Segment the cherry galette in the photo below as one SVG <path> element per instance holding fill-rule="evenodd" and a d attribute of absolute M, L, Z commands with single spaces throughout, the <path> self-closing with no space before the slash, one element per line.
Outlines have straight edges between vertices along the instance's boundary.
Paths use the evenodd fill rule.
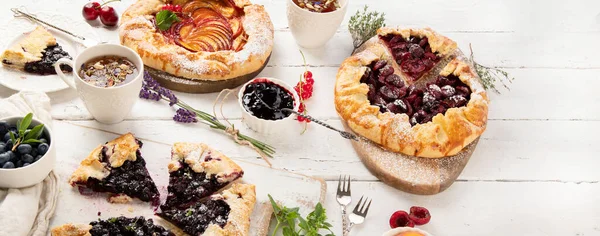
<path fill-rule="evenodd" d="M 485 91 L 469 62 L 461 58 L 455 42 L 428 29 L 380 28 L 377 36 L 367 42 L 360 52 L 345 60 L 339 69 L 335 89 L 335 103 L 337 112 L 352 130 L 389 150 L 413 156 L 436 158 L 454 155 L 482 134 L 487 122 L 488 99 Z"/>

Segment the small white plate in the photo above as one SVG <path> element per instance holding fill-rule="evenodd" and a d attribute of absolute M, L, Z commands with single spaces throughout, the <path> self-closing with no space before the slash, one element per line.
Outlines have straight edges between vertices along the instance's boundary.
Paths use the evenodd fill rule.
<path fill-rule="evenodd" d="M 70 87 L 62 81 L 57 75 L 39 75 L 28 73 L 3 66 L 0 66 L 0 84 L 8 88 L 19 91 L 28 91 L 51 92 L 62 90 Z M 8 27 L 3 27 L 0 35 L 4 35 L 0 39 L 0 47 L 3 51 L 25 37 L 25 33 L 29 32 L 35 29 L 39 25 L 24 18 L 14 18 L 7 23 Z M 41 19 L 73 33 L 85 37 L 97 37 L 92 27 L 87 24 L 84 19 L 75 20 L 65 16 L 42 12 L 35 15 Z M 54 29 L 46 27 L 51 34 L 56 38 L 58 44 L 73 58 L 74 58 L 85 48 L 70 36 Z"/>

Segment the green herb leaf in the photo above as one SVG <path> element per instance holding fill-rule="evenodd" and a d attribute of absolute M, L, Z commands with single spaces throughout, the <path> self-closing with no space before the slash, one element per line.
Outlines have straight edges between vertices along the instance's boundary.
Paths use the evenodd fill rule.
<path fill-rule="evenodd" d="M 191 208 L 186 211 L 186 216 L 191 216 L 193 214 L 194 210 Z"/>
<path fill-rule="evenodd" d="M 306 220 L 299 213 L 299 207 L 291 208 L 283 207 L 277 204 L 270 195 L 268 195 L 274 210 L 274 213 L 277 223 L 272 235 L 276 234 L 280 225 L 284 236 L 322 236 L 319 232 L 321 230 L 326 230 L 330 232 L 329 236 L 335 236 L 330 229 L 332 227 L 330 223 L 326 222 L 327 218 L 325 210 L 320 203 L 315 206 L 315 210 L 308 215 Z M 298 222 L 298 226 L 300 229 L 296 232 L 296 222 Z"/>
<path fill-rule="evenodd" d="M 163 31 L 169 29 L 173 23 L 181 21 L 180 20 L 176 14 L 171 11 L 167 10 L 163 10 L 156 14 L 156 24 L 159 29 Z"/>
<path fill-rule="evenodd" d="M 18 123 L 18 125 L 19 135 L 23 136 L 24 133 L 28 128 L 31 123 L 33 116 L 33 115 L 34 114 L 30 113 L 26 115 L 20 123 Z"/>
<path fill-rule="evenodd" d="M 35 126 L 26 136 L 25 134 L 24 140 L 34 139 L 38 139 L 41 135 L 42 134 L 44 129 L 44 125 L 42 124 Z"/>
<path fill-rule="evenodd" d="M 368 40 L 377 34 L 378 29 L 385 26 L 385 13 L 373 12 L 368 12 L 368 6 L 365 5 L 364 9 L 362 12 L 359 10 L 351 17 L 349 21 L 348 28 L 353 40 L 354 51 L 351 53 L 353 53 Z"/>
<path fill-rule="evenodd" d="M 28 139 L 26 140 L 21 142 L 22 144 L 26 144 L 39 143 L 43 143 L 39 140 L 35 139 Z"/>
<path fill-rule="evenodd" d="M 108 221 L 108 222 L 113 223 L 114 223 L 118 220 L 117 219 L 116 217 L 111 217 L 113 218 L 109 218 Z"/>
<path fill-rule="evenodd" d="M 14 146 L 15 142 L 16 144 L 16 139 L 14 135 L 14 133 L 9 131 L 9 135 Z"/>

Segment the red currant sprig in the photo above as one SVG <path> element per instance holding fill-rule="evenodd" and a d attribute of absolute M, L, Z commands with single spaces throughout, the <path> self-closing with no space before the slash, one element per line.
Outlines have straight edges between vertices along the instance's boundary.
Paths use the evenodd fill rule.
<path fill-rule="evenodd" d="M 313 93 L 314 81 L 313 77 L 312 72 L 307 69 L 306 62 L 304 55 L 302 51 L 300 51 L 303 59 L 305 68 L 305 72 L 301 76 L 300 80 L 294 88 L 297 93 L 299 94 L 300 100 L 299 112 L 306 115 L 306 109 L 304 101 L 312 97 Z M 311 121 L 302 117 L 298 116 L 297 119 L 300 122 L 304 122 L 308 123 Z"/>

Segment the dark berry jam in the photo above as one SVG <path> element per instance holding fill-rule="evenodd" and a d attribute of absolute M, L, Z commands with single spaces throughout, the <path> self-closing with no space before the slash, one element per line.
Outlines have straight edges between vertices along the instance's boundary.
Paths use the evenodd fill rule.
<path fill-rule="evenodd" d="M 242 102 L 245 109 L 247 111 L 254 116 L 266 120 L 278 120 L 289 116 L 291 114 L 280 109 L 285 108 L 294 109 L 294 97 L 288 90 L 266 79 L 258 79 L 247 85 L 244 91 Z"/>
<path fill-rule="evenodd" d="M 229 213 L 231 209 L 229 205 L 224 200 L 215 200 L 211 199 L 194 204 L 185 209 L 174 208 L 170 209 L 163 209 L 158 215 L 177 226 L 190 235 L 202 235 L 211 223 L 223 227 L 227 224 Z"/>
<path fill-rule="evenodd" d="M 368 98 L 371 104 L 379 107 L 381 112 L 404 113 L 408 115 L 412 125 L 427 123 L 431 121 L 434 116 L 440 113 L 444 115 L 447 109 L 464 106 L 469 102 L 471 92 L 470 88 L 457 77 L 453 75 L 449 75 L 448 77 L 438 76 L 435 81 L 426 84 L 424 88 L 418 88 L 413 85 L 407 86 L 402 79 L 398 75 L 394 74 L 394 68 L 389 65 L 383 59 L 372 63 L 366 70 L 365 73 L 361 79 L 361 83 L 366 83 L 369 87 Z"/>
<path fill-rule="evenodd" d="M 25 64 L 24 69 L 26 72 L 38 74 L 42 75 L 51 74 L 56 74 L 54 67 L 54 63 L 58 61 L 59 59 L 64 58 L 72 59 L 67 52 L 63 50 L 61 46 L 57 44 L 57 45 L 47 47 L 42 54 L 42 59 L 39 61 L 29 62 Z M 63 71 L 67 72 L 71 72 L 72 68 L 67 65 L 61 65 L 60 67 Z"/>
<path fill-rule="evenodd" d="M 176 235 L 159 225 L 155 225 L 152 219 L 146 219 L 141 216 L 133 218 L 122 217 L 109 218 L 108 220 L 100 220 L 91 222 L 90 224 L 92 227 L 89 232 L 92 236 L 119 235 L 132 235 L 130 236 L 139 235 L 166 236 L 172 236 Z"/>
<path fill-rule="evenodd" d="M 181 163 L 183 167 L 176 171 L 170 173 L 168 191 L 169 194 L 165 203 L 161 205 L 161 209 L 170 209 L 174 207 L 182 208 L 186 208 L 190 205 L 195 204 L 195 202 L 213 193 L 226 186 L 230 182 L 220 183 L 218 182 L 216 176 L 207 176 L 205 172 L 200 173 L 194 172 L 186 163 Z M 238 176 L 241 177 L 242 173 Z"/>

